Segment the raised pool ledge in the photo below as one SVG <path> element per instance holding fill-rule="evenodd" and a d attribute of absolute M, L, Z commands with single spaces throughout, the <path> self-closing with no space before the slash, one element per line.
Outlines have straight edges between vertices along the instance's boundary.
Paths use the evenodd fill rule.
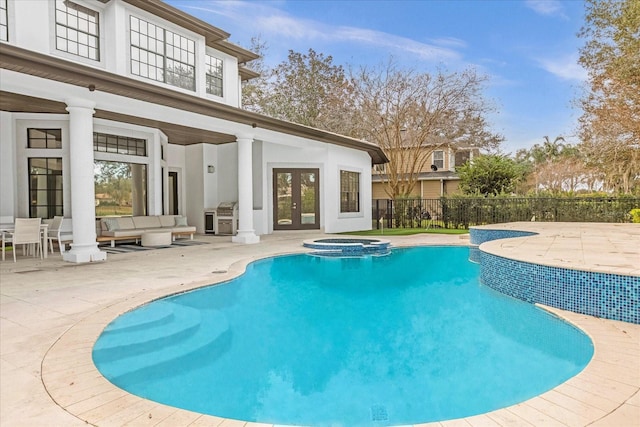
<path fill-rule="evenodd" d="M 470 241 L 470 245 L 480 245 L 485 242 L 501 239 L 537 235 L 538 233 L 530 231 L 524 231 L 512 229 L 492 229 L 486 228 L 470 227 L 469 231 Z"/>
<path fill-rule="evenodd" d="M 640 324 L 640 273 L 633 261 L 636 249 L 632 247 L 633 236 L 640 235 L 640 227 L 635 228 L 630 224 L 610 224 L 611 233 L 608 238 L 590 242 L 589 224 L 578 223 L 546 224 L 511 223 L 491 226 L 474 227 L 470 229 L 471 248 L 477 248 L 474 257 L 480 264 L 480 277 L 483 284 L 504 294 L 532 303 L 538 303 L 574 312 L 610 319 Z M 627 243 L 622 245 L 618 234 L 625 234 Z M 585 245 L 600 245 L 585 249 Z M 611 272 L 613 266 L 620 274 Z M 592 256 L 595 250 L 599 256 Z"/>
<path fill-rule="evenodd" d="M 352 238 L 322 238 L 320 239 L 306 240 L 302 243 L 304 247 L 317 250 L 312 255 L 331 256 L 345 256 L 384 255 L 389 254 L 391 241 L 382 239 Z"/>

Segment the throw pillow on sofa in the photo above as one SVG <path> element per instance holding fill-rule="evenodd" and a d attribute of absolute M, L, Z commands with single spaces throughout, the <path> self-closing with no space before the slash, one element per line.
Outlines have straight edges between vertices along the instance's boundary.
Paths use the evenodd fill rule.
<path fill-rule="evenodd" d="M 176 217 L 175 218 L 175 226 L 179 227 L 184 226 L 188 226 L 187 222 L 187 218 L 182 216 L 178 216 Z"/>
<path fill-rule="evenodd" d="M 118 218 L 104 218 L 103 220 L 106 226 L 108 232 L 109 231 L 115 231 L 119 230 L 119 225 L 117 219 Z"/>

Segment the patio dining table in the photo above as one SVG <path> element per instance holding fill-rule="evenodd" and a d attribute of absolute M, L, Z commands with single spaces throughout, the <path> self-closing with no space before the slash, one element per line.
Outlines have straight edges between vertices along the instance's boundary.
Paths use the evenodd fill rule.
<path fill-rule="evenodd" d="M 42 240 L 42 245 L 43 257 L 46 258 L 48 257 L 48 228 L 49 224 L 47 223 L 40 224 L 40 229 Z M 0 224 L 0 230 L 3 241 L 5 238 L 5 233 L 12 233 L 15 229 L 14 224 Z M 3 251 L 2 258 L 4 262 L 5 259 L 5 255 Z"/>

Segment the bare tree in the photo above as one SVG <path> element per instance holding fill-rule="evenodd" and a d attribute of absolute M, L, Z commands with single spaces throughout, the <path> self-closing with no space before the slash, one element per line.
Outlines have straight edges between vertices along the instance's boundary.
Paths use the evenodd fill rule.
<path fill-rule="evenodd" d="M 262 72 L 263 78 L 243 87 L 244 107 L 270 116 L 370 141 L 379 145 L 385 152 L 390 160 L 387 170 L 387 193 L 393 198 L 409 194 L 416 184 L 420 172 L 425 169 L 434 150 L 449 144 L 460 144 L 468 147 L 495 148 L 504 138 L 490 131 L 485 116 L 493 109 L 481 94 L 486 78 L 479 76 L 471 69 L 460 72 L 446 73 L 442 71 L 432 74 L 399 69 L 391 59 L 384 65 L 374 68 L 361 67 L 356 72 L 351 68 L 347 76 L 342 66 L 333 64 L 333 58 L 310 49 L 306 54 L 290 51 L 287 59 L 272 69 L 251 64 L 253 69 Z M 254 38 L 253 50 L 263 55 L 267 47 Z"/>
<path fill-rule="evenodd" d="M 268 44 L 258 35 L 251 38 L 249 50 L 259 55 L 259 58 L 251 61 L 247 64 L 249 68 L 259 74 L 259 77 L 248 80 L 242 82 L 242 107 L 250 111 L 261 112 L 261 103 L 265 96 L 265 92 L 267 88 L 267 83 L 271 75 L 271 70 L 265 64 L 264 59 L 268 52 Z"/>
<path fill-rule="evenodd" d="M 349 120 L 355 127 L 351 132 L 352 136 L 360 137 L 375 143 L 382 148 L 389 159 L 385 177 L 388 195 L 393 198 L 410 194 L 417 182 L 419 173 L 427 167 L 433 151 L 451 143 L 481 148 L 495 148 L 503 140 L 502 136 L 489 131 L 485 115 L 493 109 L 482 96 L 482 87 L 486 79 L 471 69 L 460 72 L 446 73 L 442 71 L 432 74 L 400 69 L 394 63 L 391 59 L 386 64 L 375 68 L 362 67 L 349 75 L 358 120 Z"/>

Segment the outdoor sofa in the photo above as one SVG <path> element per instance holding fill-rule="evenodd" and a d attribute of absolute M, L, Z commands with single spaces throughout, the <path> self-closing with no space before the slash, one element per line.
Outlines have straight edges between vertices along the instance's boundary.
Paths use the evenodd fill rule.
<path fill-rule="evenodd" d="M 189 236 L 191 240 L 196 231 L 196 227 L 187 225 L 187 218 L 179 215 L 157 215 L 155 216 L 137 216 L 107 217 L 99 219 L 99 224 L 97 228 L 97 238 L 98 242 L 110 241 L 112 248 L 117 240 L 134 240 L 137 242 L 145 232 L 164 231 L 171 231 L 173 242 L 177 236 Z"/>

